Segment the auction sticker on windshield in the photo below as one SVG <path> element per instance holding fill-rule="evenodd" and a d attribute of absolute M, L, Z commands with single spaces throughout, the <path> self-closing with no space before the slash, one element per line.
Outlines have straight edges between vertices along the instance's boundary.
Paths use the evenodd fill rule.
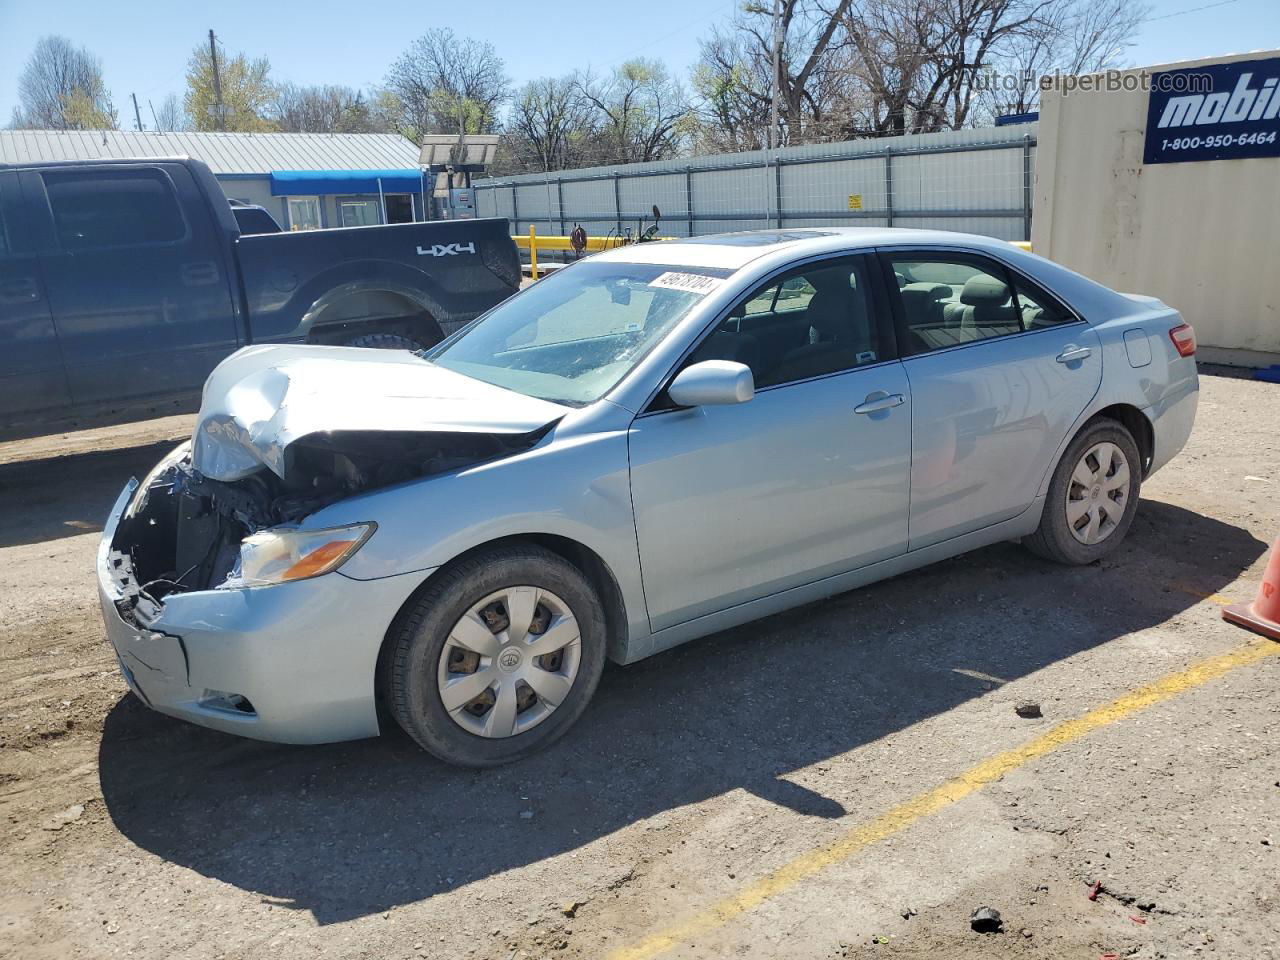
<path fill-rule="evenodd" d="M 702 275 L 678 272 L 665 272 L 649 282 L 649 286 L 677 290 L 701 295 L 705 295 L 717 289 L 724 281 L 720 278 Z"/>

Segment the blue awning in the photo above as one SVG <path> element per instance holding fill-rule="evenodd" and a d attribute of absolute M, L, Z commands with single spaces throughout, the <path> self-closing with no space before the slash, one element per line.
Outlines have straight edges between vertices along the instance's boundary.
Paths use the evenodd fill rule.
<path fill-rule="evenodd" d="M 382 193 L 419 193 L 423 187 L 421 172 L 417 169 L 392 169 L 386 170 L 280 171 L 271 172 L 271 192 L 273 196 L 303 196 L 349 194 L 379 194 L 379 180 Z"/>

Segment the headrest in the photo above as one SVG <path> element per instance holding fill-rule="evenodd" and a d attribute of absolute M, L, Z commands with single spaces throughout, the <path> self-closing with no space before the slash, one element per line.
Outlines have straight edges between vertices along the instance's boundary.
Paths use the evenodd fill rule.
<path fill-rule="evenodd" d="M 1004 304 L 1010 297 L 1009 289 L 1007 284 L 993 277 L 983 274 L 978 274 L 971 277 L 965 284 L 960 299 L 963 304 L 975 306 L 996 306 Z"/>
<path fill-rule="evenodd" d="M 923 281 L 905 284 L 901 288 L 904 293 L 909 291 L 914 295 L 930 299 L 937 300 L 949 297 L 952 293 L 952 288 L 945 284 Z"/>

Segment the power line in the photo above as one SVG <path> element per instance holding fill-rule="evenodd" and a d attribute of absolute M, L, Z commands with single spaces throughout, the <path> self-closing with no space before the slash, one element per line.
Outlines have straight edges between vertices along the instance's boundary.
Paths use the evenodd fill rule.
<path fill-rule="evenodd" d="M 1219 0 L 1217 2 L 1173 12 L 1168 14 L 1144 18 L 1140 23 L 1152 22 L 1171 18 L 1224 6 L 1238 2 L 1238 0 Z"/>

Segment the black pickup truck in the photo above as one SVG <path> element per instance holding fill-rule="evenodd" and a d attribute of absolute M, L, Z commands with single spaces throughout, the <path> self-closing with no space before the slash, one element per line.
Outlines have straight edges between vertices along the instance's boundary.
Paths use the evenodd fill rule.
<path fill-rule="evenodd" d="M 243 345 L 268 341 L 413 348 L 429 346 L 519 289 L 519 256 L 504 219 L 450 221 L 244 235 L 219 185 L 205 164 L 188 158 L 0 165 L 0 440 L 94 423 L 117 422 L 193 408 L 205 378 L 220 360 Z"/>

